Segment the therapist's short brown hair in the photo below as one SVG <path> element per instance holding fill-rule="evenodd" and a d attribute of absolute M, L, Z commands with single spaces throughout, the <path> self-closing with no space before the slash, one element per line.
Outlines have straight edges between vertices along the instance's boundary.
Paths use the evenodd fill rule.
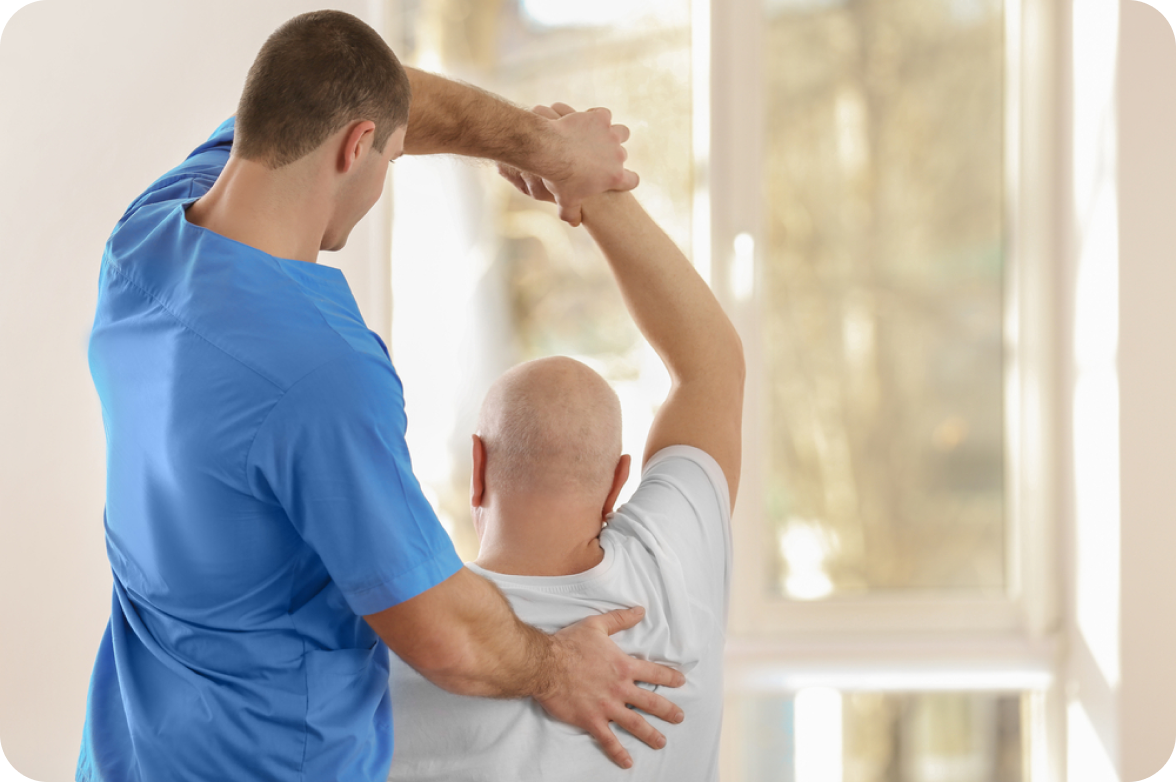
<path fill-rule="evenodd" d="M 277 169 L 303 157 L 321 145 L 330 136 L 355 120 L 370 120 L 376 124 L 374 143 L 382 151 L 392 133 L 408 121 L 411 91 L 407 75 L 390 47 L 375 30 L 359 19 L 344 12 L 327 10 L 302 14 L 286 22 L 266 40 L 249 72 L 237 111 L 233 154 Z"/>

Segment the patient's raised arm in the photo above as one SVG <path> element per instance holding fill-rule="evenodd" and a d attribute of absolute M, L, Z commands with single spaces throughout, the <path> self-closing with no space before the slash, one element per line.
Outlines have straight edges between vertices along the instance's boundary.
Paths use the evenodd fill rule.
<path fill-rule="evenodd" d="M 605 255 L 630 313 L 639 329 L 664 362 L 672 378 L 671 391 L 655 417 L 646 441 L 644 461 L 665 447 L 676 444 L 691 445 L 706 452 L 719 463 L 727 480 L 733 508 L 741 470 L 741 431 L 745 366 L 741 339 L 708 285 L 703 281 L 685 255 L 643 209 L 630 192 L 606 192 L 585 200 L 582 211 L 585 225 Z M 540 200 L 555 200 L 545 180 L 502 166 L 499 172 L 524 192 Z M 535 113 L 548 118 L 571 116 L 572 107 L 557 103 L 550 107 L 536 107 Z"/>
<path fill-rule="evenodd" d="M 709 454 L 718 462 L 726 477 L 733 507 L 740 477 L 742 408 L 745 367 L 741 339 L 714 295 L 679 249 L 629 193 L 606 193 L 584 202 L 584 224 L 605 254 L 633 320 L 666 365 L 672 380 L 671 391 L 656 415 L 646 441 L 644 460 L 671 444 L 693 445 Z"/>

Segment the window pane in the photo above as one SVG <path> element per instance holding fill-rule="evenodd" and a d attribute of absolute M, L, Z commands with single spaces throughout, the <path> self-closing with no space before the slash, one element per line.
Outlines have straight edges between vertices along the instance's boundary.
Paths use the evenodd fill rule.
<path fill-rule="evenodd" d="M 1021 725 L 1024 696 L 1017 694 L 924 692 L 920 693 L 850 692 L 815 688 L 792 694 L 741 695 L 728 702 L 725 739 L 732 742 L 724 772 L 744 782 L 818 782 L 825 779 L 846 782 L 1023 782 L 1027 749 Z"/>
<path fill-rule="evenodd" d="M 765 0 L 767 156 L 763 184 L 768 212 L 762 290 L 769 426 L 766 509 L 776 531 L 775 588 L 791 598 L 806 599 L 898 589 L 1000 591 L 1005 585 L 1002 374 L 1003 208 L 1003 22 L 999 0 Z"/>
<path fill-rule="evenodd" d="M 643 177 L 637 196 L 682 248 L 689 248 L 692 188 L 690 0 L 641 0 L 637 2 L 566 3 L 562 0 L 520 0 L 511 13 L 505 13 L 498 60 L 492 77 L 502 92 L 525 106 L 562 101 L 578 109 L 607 105 L 616 121 L 631 127 L 628 165 Z M 622 356 L 638 356 L 639 335 L 625 309 L 601 255 L 586 234 L 553 221 L 550 205 L 538 204 L 502 183 L 504 240 L 501 259 L 512 296 L 512 315 L 523 359 L 558 353 L 594 356 L 613 364 Z M 635 363 L 626 371 L 635 377 Z"/>

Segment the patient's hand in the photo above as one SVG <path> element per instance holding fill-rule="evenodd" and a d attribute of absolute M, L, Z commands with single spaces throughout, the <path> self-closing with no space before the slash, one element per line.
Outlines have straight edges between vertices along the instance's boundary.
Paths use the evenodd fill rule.
<path fill-rule="evenodd" d="M 581 222 L 580 206 L 586 198 L 611 190 L 632 190 L 640 181 L 637 174 L 624 168 L 627 153 L 621 145 L 630 138 L 627 126 L 611 124 L 611 111 L 597 107 L 580 113 L 563 103 L 556 103 L 551 106 L 535 106 L 533 112 L 552 121 L 551 127 L 561 141 L 563 162 L 558 172 L 546 172 L 544 177 L 504 164 L 499 164 L 499 173 L 524 193 L 540 200 L 556 203 L 560 208 L 560 218 L 575 226 Z"/>
<path fill-rule="evenodd" d="M 638 686 L 635 682 L 646 682 L 660 686 L 679 687 L 686 681 L 683 674 L 665 666 L 635 659 L 623 653 L 608 636 L 635 626 L 645 614 L 642 608 L 613 611 L 585 619 L 558 632 L 553 636 L 558 662 L 558 672 L 548 691 L 535 698 L 550 715 L 559 720 L 581 728 L 597 739 L 611 759 L 624 769 L 632 766 L 632 758 L 613 733 L 609 723 L 614 722 L 654 749 L 665 747 L 665 737 L 628 704 L 671 723 L 681 722 L 684 715 L 677 706 L 665 698 Z"/>

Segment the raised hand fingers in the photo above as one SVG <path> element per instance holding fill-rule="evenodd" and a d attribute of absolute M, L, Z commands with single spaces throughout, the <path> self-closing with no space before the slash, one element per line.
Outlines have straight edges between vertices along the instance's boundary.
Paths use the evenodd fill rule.
<path fill-rule="evenodd" d="M 626 169 L 624 169 L 623 178 L 620 186 L 615 189 L 621 191 L 626 191 L 631 190 L 637 187 L 640 181 L 640 177 L 636 172 Z"/>
<path fill-rule="evenodd" d="M 532 197 L 537 200 L 551 202 L 555 203 L 555 196 L 549 191 L 541 177 L 526 172 L 522 172 L 521 176 L 526 186 L 526 192 Z"/>
<path fill-rule="evenodd" d="M 550 108 L 557 113 L 560 117 L 570 114 L 575 113 L 575 110 L 570 106 L 561 102 L 557 102 L 552 104 Z"/>
<path fill-rule="evenodd" d="M 532 108 L 532 112 L 550 120 L 556 120 L 558 119 L 563 115 L 555 111 L 552 107 L 538 105 Z"/>
<path fill-rule="evenodd" d="M 522 192 L 529 195 L 528 187 L 522 176 L 521 172 L 516 168 L 502 164 L 498 164 L 498 173 Z"/>
<path fill-rule="evenodd" d="M 601 116 L 606 124 L 611 124 L 612 113 L 609 109 L 602 107 L 595 107 L 587 110 L 587 113 L 593 113 Z"/>
<path fill-rule="evenodd" d="M 559 212 L 559 218 L 573 227 L 578 227 L 582 220 L 582 211 L 580 203 L 570 206 L 560 205 Z"/>
<path fill-rule="evenodd" d="M 620 143 L 625 143 L 630 137 L 630 130 L 626 125 L 620 124 L 615 124 L 611 126 L 612 132 L 617 136 Z"/>

